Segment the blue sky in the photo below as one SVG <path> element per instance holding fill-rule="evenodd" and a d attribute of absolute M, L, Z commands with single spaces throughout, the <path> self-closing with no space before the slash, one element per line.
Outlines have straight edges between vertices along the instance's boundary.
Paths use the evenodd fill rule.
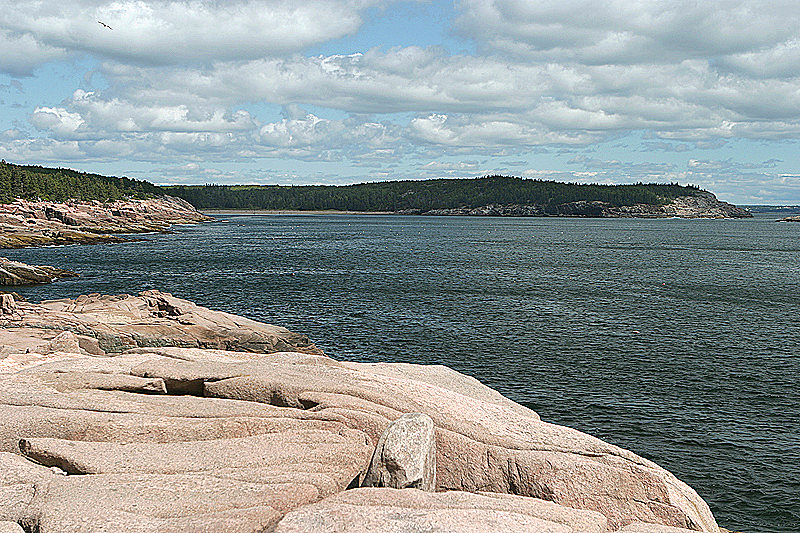
<path fill-rule="evenodd" d="M 330 0 L 190 1 L 76 0 L 70 3 L 26 0 L 0 0 L 0 156 L 10 162 L 59 166 L 168 183 L 340 184 L 381 180 L 479 176 L 494 173 L 564 181 L 608 183 L 675 182 L 697 184 L 736 204 L 800 204 L 800 3 L 780 1 L 708 1 L 466 0 L 448 1 Z"/>

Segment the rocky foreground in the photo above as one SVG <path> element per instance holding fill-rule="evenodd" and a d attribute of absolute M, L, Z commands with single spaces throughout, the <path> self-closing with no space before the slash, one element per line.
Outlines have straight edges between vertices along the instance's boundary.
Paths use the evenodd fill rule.
<path fill-rule="evenodd" d="M 218 532 L 333 533 L 434 531 L 438 532 L 675 533 L 690 531 L 720 531 L 706 503 L 688 486 L 652 462 L 576 430 L 543 422 L 536 413 L 511 401 L 475 380 L 442 366 L 338 362 L 324 355 L 305 337 L 282 328 L 211 310 L 155 290 L 136 296 L 90 296 L 33 304 L 0 297 L 0 531 L 70 532 L 181 533 Z"/>
<path fill-rule="evenodd" d="M 158 198 L 139 200 L 132 199 L 106 203 L 71 200 L 65 203 L 58 203 L 17 199 L 11 204 L 0 204 L 0 248 L 18 248 L 30 246 L 124 242 L 131 240 L 114 234 L 164 232 L 173 224 L 195 223 L 211 219 L 195 210 L 193 206 L 181 199 L 166 196 Z"/>
<path fill-rule="evenodd" d="M 442 216 L 505 216 L 528 217 L 558 216 L 604 218 L 749 218 L 753 216 L 749 211 L 721 201 L 712 193 L 704 191 L 692 196 L 678 197 L 663 205 L 638 204 L 627 206 L 613 206 L 603 201 L 580 201 L 561 204 L 554 207 L 539 205 L 500 204 L 483 206 L 475 208 L 436 209 L 424 211 L 420 210 L 406 210 L 401 213 Z"/>

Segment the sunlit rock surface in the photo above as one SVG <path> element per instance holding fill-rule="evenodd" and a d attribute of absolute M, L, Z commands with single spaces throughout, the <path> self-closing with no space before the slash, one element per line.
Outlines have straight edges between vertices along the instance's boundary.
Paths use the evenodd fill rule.
<path fill-rule="evenodd" d="M 71 200 L 63 203 L 41 201 L 17 200 L 9 204 L 0 204 L 0 248 L 18 248 L 30 246 L 124 242 L 130 239 L 111 234 L 165 232 L 171 225 L 202 222 L 210 219 L 182 199 L 166 196 L 161 198 L 121 200 L 110 203 Z"/>
<path fill-rule="evenodd" d="M 30 265 L 0 257 L 0 286 L 18 286 L 50 283 L 58 279 L 73 277 L 77 277 L 78 273 L 54 267 L 42 265 Z"/>
<path fill-rule="evenodd" d="M 138 296 L 92 296 L 35 305 L 21 302 L 1 322 L 0 389 L 0 519 L 40 533 L 73 532 L 204 532 L 208 531 L 299 532 L 400 531 L 398 523 L 426 531 L 576 532 L 693 530 L 717 533 L 718 528 L 707 505 L 692 489 L 649 460 L 575 430 L 541 421 L 537 415 L 471 378 L 440 366 L 338 362 L 323 355 L 304 337 L 276 327 L 205 309 L 154 290 Z M 360 488 L 378 443 L 391 423 L 407 413 L 422 413 L 432 420 L 436 453 L 436 493 L 414 489 Z M 409 448 L 426 439 L 400 439 Z M 210 346 L 234 348 L 250 352 L 220 350 Z"/>

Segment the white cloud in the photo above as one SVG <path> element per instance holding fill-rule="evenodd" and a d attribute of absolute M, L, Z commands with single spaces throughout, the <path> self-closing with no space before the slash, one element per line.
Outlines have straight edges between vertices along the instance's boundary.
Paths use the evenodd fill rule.
<path fill-rule="evenodd" d="M 38 107 L 35 110 L 30 120 L 37 128 L 50 131 L 62 138 L 72 138 L 80 136 L 79 131 L 86 124 L 80 114 L 71 112 L 63 108 Z"/>
<path fill-rule="evenodd" d="M 174 64 L 199 61 L 251 59 L 271 55 L 281 55 L 296 52 L 316 44 L 351 34 L 361 26 L 364 9 L 381 4 L 382 0 L 308 0 L 301 2 L 286 0 L 235 0 L 228 2 L 184 1 L 164 0 L 149 2 L 138 0 L 79 0 L 68 2 L 29 0 L 1 0 L 0 7 L 4 15 L 0 21 L 0 44 L 13 32 L 18 44 L 37 52 L 25 52 L 0 59 L 0 67 L 6 66 L 8 72 L 28 72 L 33 65 L 49 58 L 57 51 L 86 52 L 120 61 L 144 64 Z M 13 60 L 18 54 L 25 61 Z M 97 22 L 103 22 L 113 29 L 107 28 Z"/>
<path fill-rule="evenodd" d="M 588 65 L 652 63 L 674 63 L 687 59 L 704 58 L 746 53 L 778 45 L 796 35 L 800 15 L 795 2 L 787 0 L 710 0 L 702 2 L 691 0 L 604 0 L 549 0 L 533 2 L 526 0 L 460 0 L 459 5 L 462 11 L 457 23 L 461 32 L 474 39 L 486 49 L 536 60 L 562 62 L 576 62 Z"/>
<path fill-rule="evenodd" d="M 29 76 L 38 65 L 50 61 L 63 58 L 67 55 L 66 50 L 38 42 L 32 34 L 13 32 L 2 28 L 4 24 L 0 23 L 0 73 L 4 72 L 16 76 Z M 7 12 L 4 12 L 3 18 L 8 17 Z"/>

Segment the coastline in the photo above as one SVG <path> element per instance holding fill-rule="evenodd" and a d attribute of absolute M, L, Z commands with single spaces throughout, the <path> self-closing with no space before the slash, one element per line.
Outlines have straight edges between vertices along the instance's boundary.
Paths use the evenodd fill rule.
<path fill-rule="evenodd" d="M 172 225 L 197 223 L 211 220 L 185 201 L 174 197 L 165 196 L 160 198 L 122 200 L 110 203 L 72 200 L 61 203 L 45 201 L 34 201 L 18 199 L 8 204 L 0 204 L 0 248 L 20 248 L 51 245 L 119 243 L 137 240 L 122 235 L 128 235 L 167 232 Z"/>
<path fill-rule="evenodd" d="M 396 215 L 402 213 L 387 211 L 375 212 L 340 210 L 280 210 L 258 209 L 201 209 L 197 211 L 210 217 L 233 215 Z"/>
<path fill-rule="evenodd" d="M 0 467 L 0 489 L 18 496 L 0 503 L 0 515 L 41 533 L 59 533 L 89 522 L 101 524 L 106 532 L 214 531 L 347 533 L 358 531 L 389 533 L 396 521 L 421 530 L 437 524 L 450 525 L 449 531 L 523 533 L 543 528 L 573 533 L 639 533 L 720 532 L 707 503 L 669 472 L 634 453 L 568 427 L 543 422 L 536 413 L 475 380 L 441 365 L 343 362 L 324 355 L 305 337 L 281 328 L 205 308 L 156 290 L 138 295 L 89 296 L 31 304 L 3 295 L 0 318 Z M 344 516 L 338 526 L 320 527 L 319 519 Z"/>
<path fill-rule="evenodd" d="M 467 207 L 424 209 L 405 209 L 394 211 L 379 211 L 371 212 L 347 210 L 303 210 L 237 209 L 200 209 L 203 214 L 214 216 L 239 215 L 378 215 L 508 217 L 541 217 L 598 218 L 713 218 L 717 219 L 734 218 L 750 218 L 754 216 L 749 211 L 719 200 L 711 192 L 693 196 L 679 197 L 664 205 L 638 204 L 617 206 L 601 201 L 577 201 L 554 206 L 513 204 L 490 204 L 477 207 Z"/>

